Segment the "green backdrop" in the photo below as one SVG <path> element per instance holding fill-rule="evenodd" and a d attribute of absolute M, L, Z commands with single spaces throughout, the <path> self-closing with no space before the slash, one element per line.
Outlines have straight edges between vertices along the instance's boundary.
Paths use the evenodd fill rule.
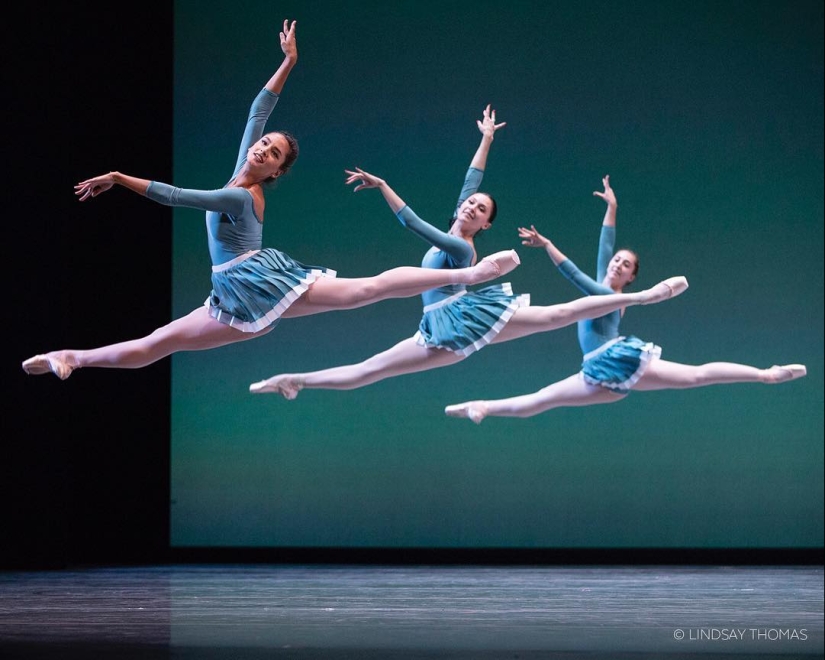
<path fill-rule="evenodd" d="M 392 379 L 355 391 L 305 391 L 294 401 L 248 394 L 248 384 L 279 372 L 303 371 L 359 361 L 415 333 L 422 308 L 418 297 L 283 322 L 265 338 L 203 353 L 173 356 L 171 537 L 173 546 L 611 548 L 634 547 L 822 547 L 823 539 L 823 4 L 817 1 L 580 2 L 247 2 L 242 4 L 178 0 L 175 4 L 175 185 L 220 188 L 231 174 L 249 103 L 282 60 L 277 36 L 284 18 L 297 19 L 299 58 L 268 127 L 294 132 L 302 152 L 292 172 L 269 193 L 263 242 L 305 262 L 328 265 L 342 276 L 365 276 L 399 265 L 418 265 L 427 245 L 400 225 L 376 190 L 351 193 L 342 170 L 356 165 L 384 177 L 423 218 L 444 226 L 480 136 L 475 124 L 488 101 L 507 126 L 496 135 L 483 185 L 500 203 L 495 227 L 478 242 L 480 254 L 518 246 L 523 264 L 506 279 L 541 305 L 579 296 L 540 250 L 520 246 L 516 227 L 533 223 L 587 272 L 593 272 L 604 203 L 592 195 L 608 173 L 619 200 L 618 241 L 641 254 L 640 288 L 672 275 L 687 274 L 691 289 L 673 302 L 628 310 L 621 331 L 659 343 L 665 359 L 692 364 L 722 360 L 758 365 L 807 363 L 808 378 L 778 386 L 743 384 L 679 391 L 633 393 L 619 404 L 555 410 L 529 419 L 489 418 L 480 426 L 442 414 L 447 403 L 528 393 L 578 371 L 581 356 L 573 327 L 487 348 L 456 366 Z M 174 316 L 201 305 L 211 289 L 203 213 L 178 208 L 174 221 Z"/>

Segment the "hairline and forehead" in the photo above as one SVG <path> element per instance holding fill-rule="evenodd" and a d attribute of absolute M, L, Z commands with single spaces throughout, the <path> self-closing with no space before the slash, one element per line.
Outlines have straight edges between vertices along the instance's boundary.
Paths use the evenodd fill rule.
<path fill-rule="evenodd" d="M 282 155 L 286 155 L 289 151 L 292 148 L 288 139 L 282 132 L 278 131 L 271 131 L 271 132 L 264 134 L 261 139 L 268 139 L 272 142 L 276 137 L 280 137 L 286 145 L 286 150 L 284 151 L 278 148 L 278 151 L 283 151 Z"/>
<path fill-rule="evenodd" d="M 621 255 L 624 255 L 622 260 L 631 262 L 634 266 L 638 261 L 638 256 L 631 250 L 626 248 L 622 248 L 613 255 L 613 259 L 615 259 Z"/>
<path fill-rule="evenodd" d="M 479 196 L 483 196 L 487 199 L 490 204 L 492 204 L 495 202 L 489 193 L 477 191 L 468 197 L 466 201 L 468 201 L 473 198 Z"/>

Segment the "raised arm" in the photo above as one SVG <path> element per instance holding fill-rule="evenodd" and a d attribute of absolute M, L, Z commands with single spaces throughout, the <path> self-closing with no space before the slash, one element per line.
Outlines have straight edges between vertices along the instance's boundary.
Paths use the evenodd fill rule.
<path fill-rule="evenodd" d="M 252 102 L 243 136 L 240 144 L 233 175 L 237 175 L 246 160 L 247 150 L 262 137 L 266 123 L 280 97 L 281 92 L 290 72 L 298 60 L 296 33 L 296 21 L 289 22 L 284 20 L 283 29 L 280 33 L 280 45 L 285 57 L 281 64 Z"/>
<path fill-rule="evenodd" d="M 482 135 L 480 143 L 469 167 L 481 170 L 485 170 L 490 147 L 494 139 L 495 132 L 506 125 L 506 122 L 496 123 L 496 114 L 494 109 L 492 111 L 489 103 L 483 112 L 483 118 L 477 121 L 478 128 Z"/>
<path fill-rule="evenodd" d="M 280 33 L 280 45 L 284 55 L 284 59 L 277 71 L 272 76 L 265 86 L 267 90 L 275 94 L 280 94 L 291 70 L 297 62 L 298 57 L 296 36 L 295 31 L 297 21 L 293 21 L 290 25 L 288 20 L 284 20 L 283 29 Z"/>
<path fill-rule="evenodd" d="M 607 206 L 603 222 L 603 226 L 616 226 L 617 199 L 614 192 L 610 185 L 609 179 L 609 175 L 605 175 L 602 180 L 604 191 L 594 191 L 593 195 L 601 198 L 606 202 Z"/>
<path fill-rule="evenodd" d="M 600 283 L 606 275 L 608 265 L 614 253 L 616 230 L 617 200 L 609 180 L 609 175 L 605 175 L 602 180 L 604 191 L 594 191 L 593 195 L 601 198 L 606 202 L 607 206 L 603 220 L 598 249 L 596 278 Z"/>
<path fill-rule="evenodd" d="M 356 192 L 365 189 L 375 188 L 379 189 L 389 206 L 401 223 L 430 244 L 447 253 L 459 262 L 469 262 L 473 256 L 473 250 L 467 241 L 437 229 L 417 216 L 412 210 L 384 180 L 357 167 L 353 170 L 344 170 L 347 175 L 346 184 L 356 184 L 352 192 Z"/>
<path fill-rule="evenodd" d="M 456 211 L 466 199 L 477 192 L 481 184 L 489 152 L 496 130 L 506 126 L 506 122 L 495 124 L 495 112 L 489 105 L 484 109 L 482 119 L 477 121 L 478 128 L 482 135 L 481 140 L 469 166 L 456 206 Z"/>

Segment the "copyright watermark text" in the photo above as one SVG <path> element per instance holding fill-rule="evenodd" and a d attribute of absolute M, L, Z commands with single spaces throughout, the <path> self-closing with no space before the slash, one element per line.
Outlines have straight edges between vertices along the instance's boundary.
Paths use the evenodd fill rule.
<path fill-rule="evenodd" d="M 768 642 L 775 641 L 804 641 L 808 639 L 808 631 L 804 628 L 740 628 L 708 627 L 706 628 L 678 628 L 673 631 L 673 639 L 681 641 L 764 641 Z"/>

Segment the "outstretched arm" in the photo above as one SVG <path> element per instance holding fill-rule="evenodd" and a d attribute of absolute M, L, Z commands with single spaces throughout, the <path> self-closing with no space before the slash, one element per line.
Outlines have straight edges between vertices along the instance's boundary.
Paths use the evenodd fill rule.
<path fill-rule="evenodd" d="M 521 244 L 531 247 L 539 247 L 543 248 L 556 266 L 560 265 L 564 261 L 568 259 L 550 240 L 539 233 L 533 224 L 530 229 L 522 227 L 518 227 L 519 236 L 523 239 Z"/>
<path fill-rule="evenodd" d="M 375 188 L 379 189 L 390 207 L 394 213 L 398 213 L 405 205 L 405 203 L 386 182 L 386 181 L 357 167 L 353 170 L 344 170 L 347 175 L 346 184 L 358 183 L 352 190 L 355 192 L 365 189 Z"/>
<path fill-rule="evenodd" d="M 75 194 L 81 202 L 99 195 L 109 190 L 115 185 L 120 185 L 132 191 L 145 196 L 151 182 L 148 180 L 121 174 L 120 172 L 110 172 L 107 174 L 101 175 L 81 182 L 75 186 Z"/>
<path fill-rule="evenodd" d="M 133 177 L 116 171 L 83 181 L 75 186 L 75 193 L 81 202 L 95 197 L 117 185 L 119 185 L 159 203 L 170 206 L 180 206 L 225 213 L 234 216 L 240 214 L 246 205 L 251 203 L 250 193 L 245 189 L 236 187 L 211 190 L 183 189 L 159 182 Z"/>
<path fill-rule="evenodd" d="M 356 167 L 355 170 L 345 170 L 347 175 L 346 184 L 356 183 L 353 192 L 365 189 L 376 188 L 380 190 L 385 200 L 402 224 L 432 245 L 449 254 L 458 262 L 471 260 L 473 255 L 472 247 L 464 240 L 437 229 L 417 216 L 412 210 L 384 180 L 361 169 Z"/>
<path fill-rule="evenodd" d="M 526 246 L 543 248 L 562 274 L 578 288 L 588 295 L 605 293 L 605 288 L 584 273 L 563 253 L 547 238 L 540 234 L 532 224 L 530 229 L 522 227 L 518 228 L 519 236 L 523 239 L 522 244 Z"/>

